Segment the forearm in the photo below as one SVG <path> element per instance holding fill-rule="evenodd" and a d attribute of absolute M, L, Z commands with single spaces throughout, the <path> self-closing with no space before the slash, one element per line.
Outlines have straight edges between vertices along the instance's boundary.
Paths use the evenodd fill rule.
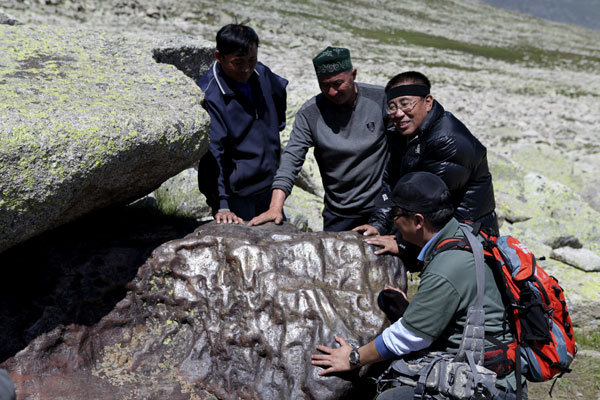
<path fill-rule="evenodd" d="M 214 179 L 216 182 L 216 189 L 219 200 L 219 209 L 228 209 L 229 205 L 228 201 L 229 195 L 229 191 L 225 182 L 225 170 L 224 166 L 225 142 L 228 133 L 226 125 L 221 114 L 216 106 L 210 102 L 205 102 L 203 107 L 208 111 L 211 121 L 209 132 L 209 151 L 212 157 L 208 162 L 207 167 L 213 171 L 214 175 L 211 175 L 209 179 Z"/>
<path fill-rule="evenodd" d="M 376 362 L 383 361 L 385 358 L 379 354 L 377 350 L 375 345 L 375 341 L 372 341 L 362 346 L 358 349 L 360 356 L 360 362 L 361 366 L 371 364 Z"/>
<path fill-rule="evenodd" d="M 392 230 L 390 215 L 391 213 L 391 208 L 379 208 L 374 211 L 369 218 L 368 224 L 376 228 L 381 235 L 390 234 Z"/>
<path fill-rule="evenodd" d="M 272 196 L 270 204 L 270 208 L 271 210 L 282 211 L 284 203 L 286 198 L 286 194 L 283 190 L 279 189 L 273 189 L 272 194 Z"/>
<path fill-rule="evenodd" d="M 306 154 L 309 148 L 313 146 L 312 138 L 312 134 L 304 115 L 297 114 L 294 124 L 294 128 L 290 134 L 290 138 L 282 154 L 280 164 L 272 184 L 273 189 L 279 189 L 288 195 L 290 194 L 300 171 L 305 160 Z"/>
<path fill-rule="evenodd" d="M 274 190 L 279 189 L 287 195 L 291 194 L 292 191 L 298 176 L 302 168 L 304 162 L 307 149 L 300 149 L 296 153 L 289 148 L 289 142 L 282 155 L 279 167 L 273 180 L 272 187 Z"/>

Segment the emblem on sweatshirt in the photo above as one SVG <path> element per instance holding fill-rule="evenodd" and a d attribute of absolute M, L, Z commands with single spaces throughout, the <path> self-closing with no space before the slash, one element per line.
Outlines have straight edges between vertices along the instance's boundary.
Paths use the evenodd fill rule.
<path fill-rule="evenodd" d="M 367 129 L 368 127 L 369 131 L 374 132 L 375 128 L 375 123 L 373 122 L 368 122 L 367 125 Z"/>

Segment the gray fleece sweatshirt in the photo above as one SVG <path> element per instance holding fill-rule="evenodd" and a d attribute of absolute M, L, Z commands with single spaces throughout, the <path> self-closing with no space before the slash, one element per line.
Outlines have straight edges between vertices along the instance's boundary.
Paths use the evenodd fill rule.
<path fill-rule="evenodd" d="M 358 97 L 354 109 L 341 111 L 321 94 L 312 98 L 303 105 L 296 115 L 290 139 L 285 148 L 272 187 L 283 190 L 287 196 L 291 193 L 295 180 L 302 167 L 308 149 L 314 145 L 314 153 L 322 178 L 325 192 L 324 203 L 330 212 L 343 217 L 354 217 L 367 214 L 374 210 L 374 199 L 381 190 L 383 174 L 388 157 L 385 130 L 386 103 L 384 89 L 379 86 L 358 83 Z"/>

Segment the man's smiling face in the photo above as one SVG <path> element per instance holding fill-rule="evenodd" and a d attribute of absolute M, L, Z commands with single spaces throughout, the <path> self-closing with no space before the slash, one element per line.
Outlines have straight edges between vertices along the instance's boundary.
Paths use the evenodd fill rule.
<path fill-rule="evenodd" d="M 420 126 L 433 105 L 433 98 L 430 94 L 424 97 L 416 96 L 403 96 L 388 100 L 389 114 L 391 119 L 397 131 L 405 136 L 413 136 Z M 412 82 L 403 82 L 393 87 L 404 85 L 412 84 Z"/>

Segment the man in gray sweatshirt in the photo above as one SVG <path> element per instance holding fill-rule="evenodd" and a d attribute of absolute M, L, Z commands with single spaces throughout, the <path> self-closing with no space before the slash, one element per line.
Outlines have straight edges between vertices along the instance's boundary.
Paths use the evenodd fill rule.
<path fill-rule="evenodd" d="M 257 225 L 267 222 L 281 223 L 283 217 L 282 210 L 285 199 L 291 192 L 295 181 L 302 167 L 308 149 L 314 146 L 314 154 L 322 177 L 324 190 L 323 231 L 339 231 L 348 230 L 365 223 L 375 208 L 374 201 L 382 186 L 382 179 L 388 155 L 385 132 L 387 111 L 385 94 L 382 87 L 354 82 L 358 71 L 352 66 L 349 49 L 328 47 L 315 57 L 313 61 L 321 93 L 307 101 L 297 113 L 290 139 L 283 152 L 280 164 L 272 185 L 272 196 L 269 210 L 251 220 L 248 225 Z"/>

